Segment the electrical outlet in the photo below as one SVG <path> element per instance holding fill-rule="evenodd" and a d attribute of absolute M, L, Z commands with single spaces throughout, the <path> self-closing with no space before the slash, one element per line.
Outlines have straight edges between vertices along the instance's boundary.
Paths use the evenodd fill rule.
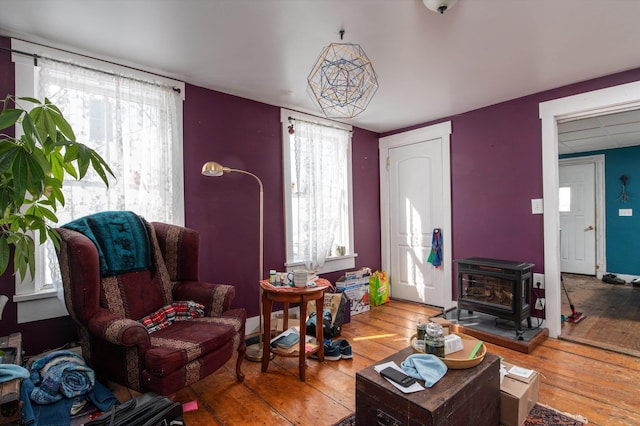
<path fill-rule="evenodd" d="M 545 279 L 544 274 L 538 273 L 534 273 L 533 276 L 533 288 L 536 289 L 544 289 L 545 287 Z M 537 285 L 540 284 L 539 286 Z"/>
<path fill-rule="evenodd" d="M 545 298 L 538 298 L 537 300 L 536 298 L 535 309 L 540 311 L 544 310 L 545 302 Z"/>

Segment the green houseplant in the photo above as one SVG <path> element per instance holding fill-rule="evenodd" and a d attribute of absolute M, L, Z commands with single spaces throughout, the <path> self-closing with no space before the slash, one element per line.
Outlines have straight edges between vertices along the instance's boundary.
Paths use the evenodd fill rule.
<path fill-rule="evenodd" d="M 56 211 L 59 206 L 64 206 L 65 200 L 62 192 L 63 180 L 67 174 L 80 181 L 91 167 L 98 174 L 108 188 L 109 183 L 107 174 L 114 176 L 110 168 L 97 152 L 76 140 L 73 130 L 58 108 L 46 98 L 43 102 L 33 98 L 19 98 L 9 94 L 3 101 L 0 117 L 0 231 L 0 275 L 7 271 L 10 255 L 10 245 L 14 246 L 14 271 L 24 278 L 27 270 L 34 276 L 35 268 L 35 235 L 41 244 L 50 239 L 59 248 L 59 237 L 51 225 L 58 222 Z M 1 131 L 15 125 L 17 137 L 7 136 Z M 33 106 L 30 110 L 23 109 L 22 105 Z M 22 129 L 21 135 L 17 127 Z"/>

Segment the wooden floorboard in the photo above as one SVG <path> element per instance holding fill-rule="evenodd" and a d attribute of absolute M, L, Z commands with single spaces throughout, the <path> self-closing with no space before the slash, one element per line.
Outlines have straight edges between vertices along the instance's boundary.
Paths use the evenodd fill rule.
<path fill-rule="evenodd" d="M 640 287 L 634 287 L 630 284 L 622 285 L 614 285 L 606 283 L 591 276 L 572 274 L 563 274 L 564 282 L 572 302 L 576 310 L 583 313 L 587 318 L 576 324 L 565 322 L 561 330 L 561 338 L 586 344 L 599 346 L 613 351 L 640 356 L 640 291 Z M 571 312 L 566 294 L 562 292 L 562 311 L 567 317 Z"/>
<path fill-rule="evenodd" d="M 213 425 L 332 425 L 355 410 L 355 376 L 356 372 L 406 347 L 410 337 L 415 331 L 415 320 L 439 314 L 438 310 L 427 306 L 392 300 L 389 304 L 355 316 L 350 323 L 343 326 L 342 337 L 351 343 L 354 353 L 353 360 L 327 361 L 308 360 L 306 383 L 299 382 L 297 359 L 277 357 L 271 362 L 266 373 L 261 372 L 259 363 L 244 361 L 245 382 L 239 384 L 235 379 L 235 358 L 210 376 L 178 392 L 174 399 L 180 402 L 196 401 L 199 408 L 184 415 L 188 426 Z M 640 358 L 567 341 L 548 338 L 528 354 L 487 343 L 488 352 L 501 356 L 511 363 L 536 370 L 541 373 L 539 401 L 556 409 L 586 417 L 591 425 L 640 425 L 640 405 L 637 401 L 640 378 Z"/>

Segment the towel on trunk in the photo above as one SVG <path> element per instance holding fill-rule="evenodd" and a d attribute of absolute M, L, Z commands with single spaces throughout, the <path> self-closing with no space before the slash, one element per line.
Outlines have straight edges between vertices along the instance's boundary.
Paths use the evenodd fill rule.
<path fill-rule="evenodd" d="M 425 382 L 425 387 L 431 387 L 436 383 L 444 376 L 448 369 L 445 363 L 436 356 L 432 354 L 414 354 L 408 356 L 401 364 L 401 368 L 407 375 Z"/>
<path fill-rule="evenodd" d="M 146 222 L 143 218 L 130 211 L 107 211 L 80 218 L 62 226 L 83 234 L 93 242 L 99 254 L 101 277 L 115 276 L 123 273 L 150 270 L 154 272 L 155 265 L 152 259 L 152 253 L 151 244 L 147 229 Z"/>
<path fill-rule="evenodd" d="M 30 396 L 31 400 L 39 404 L 47 404 L 55 402 L 65 397 L 70 398 L 85 395 L 93 389 L 95 382 L 95 372 L 87 366 L 83 358 L 75 353 L 65 350 L 52 352 L 36 360 L 31 369 L 30 379 L 35 386 Z"/>

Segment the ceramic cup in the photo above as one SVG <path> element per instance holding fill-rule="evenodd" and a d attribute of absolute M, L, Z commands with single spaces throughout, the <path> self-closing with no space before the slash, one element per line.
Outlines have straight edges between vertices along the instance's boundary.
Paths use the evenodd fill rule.
<path fill-rule="evenodd" d="M 306 287 L 307 281 L 307 271 L 305 270 L 294 270 L 293 273 L 293 282 L 295 287 Z"/>

